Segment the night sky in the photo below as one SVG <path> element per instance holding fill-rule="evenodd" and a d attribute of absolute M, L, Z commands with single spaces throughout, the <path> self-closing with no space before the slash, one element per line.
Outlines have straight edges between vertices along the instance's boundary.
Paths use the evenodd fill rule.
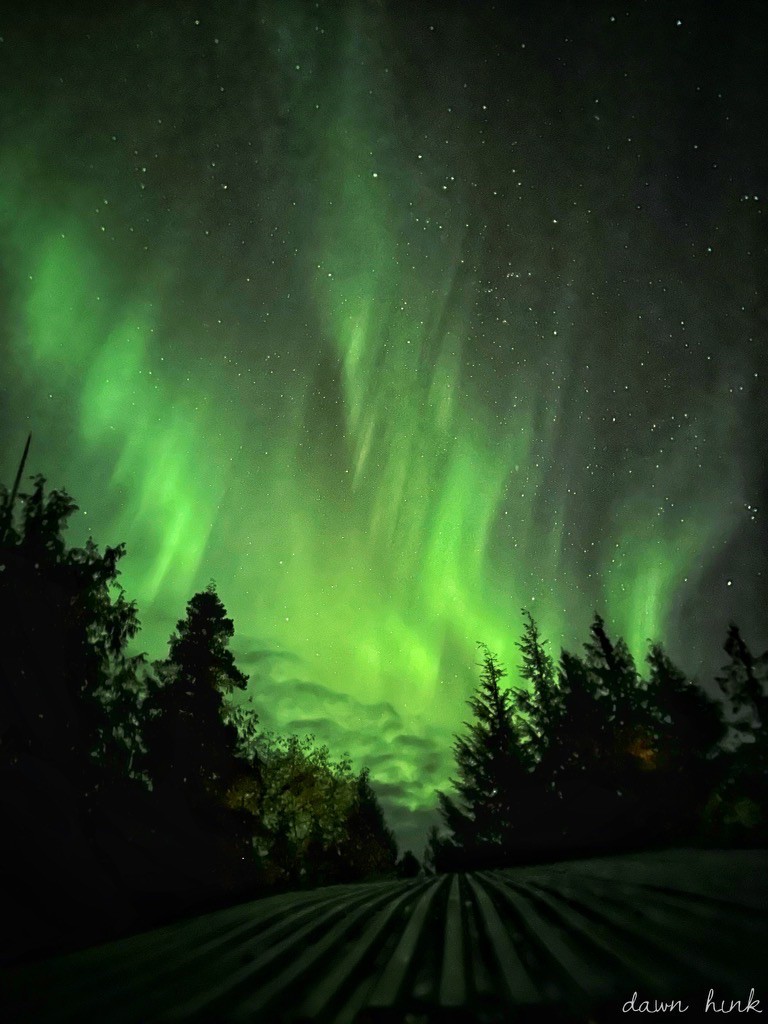
<path fill-rule="evenodd" d="M 141 647 L 157 658 L 190 595 L 213 578 L 237 628 L 235 649 L 265 726 L 307 733 L 369 765 L 401 841 L 418 843 L 452 767 L 450 742 L 477 676 L 475 642 L 482 639 L 513 669 L 523 606 L 534 613 L 555 649 L 580 645 L 596 609 L 641 657 L 648 637 L 663 638 L 688 670 L 707 678 L 732 617 L 757 652 L 768 646 L 765 525 L 768 295 L 768 23 L 760 3 L 527 4 L 274 1 L 261 3 L 92 5 L 3 4 L 0 20 L 0 478 L 10 483 L 28 431 L 34 433 L 29 468 L 70 491 L 80 504 L 71 539 L 128 544 L 121 582 L 141 609 Z"/>

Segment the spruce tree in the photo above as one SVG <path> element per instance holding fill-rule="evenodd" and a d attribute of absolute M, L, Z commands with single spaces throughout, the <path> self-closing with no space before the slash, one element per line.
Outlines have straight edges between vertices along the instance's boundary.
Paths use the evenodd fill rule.
<path fill-rule="evenodd" d="M 553 740 L 563 714 L 563 696 L 558 686 L 554 662 L 546 647 L 546 641 L 542 638 L 537 624 L 528 610 L 523 609 L 524 632 L 517 646 L 522 656 L 519 676 L 529 684 L 527 689 L 518 688 L 514 690 L 515 718 L 516 726 L 525 744 L 533 766 L 539 764 Z"/>
<path fill-rule="evenodd" d="M 762 724 L 768 730 L 768 701 L 762 680 L 758 675 L 759 670 L 763 667 L 762 676 L 765 677 L 764 667 L 752 654 L 741 634 L 739 627 L 731 622 L 723 648 L 730 659 L 715 679 L 727 702 L 728 716 L 734 730 L 743 737 L 755 734 Z"/>
<path fill-rule="evenodd" d="M 552 841 L 571 853 L 609 841 L 621 782 L 617 779 L 616 766 L 610 756 L 612 729 L 609 703 L 603 695 L 599 677 L 582 658 L 563 650 L 559 668 L 559 687 L 562 703 L 562 710 L 545 754 L 536 771 L 551 796 Z"/>
<path fill-rule="evenodd" d="M 567 776 L 582 775 L 601 762 L 604 752 L 607 723 L 607 705 L 601 701 L 595 679 L 585 663 L 579 656 L 563 651 L 561 655 L 559 670 L 559 685 L 562 703 L 562 711 L 559 721 L 559 727 L 551 742 L 547 765 L 555 781 Z"/>
<path fill-rule="evenodd" d="M 656 768 L 677 772 L 690 770 L 693 765 L 699 765 L 715 753 L 724 733 L 721 706 L 673 663 L 661 644 L 651 644 L 647 659 L 650 671 L 647 687 L 648 707 L 653 719 L 653 743 L 646 748 L 645 758 Z"/>
<path fill-rule="evenodd" d="M 765 842 L 768 838 L 768 695 L 768 654 L 755 658 L 736 625 L 731 623 L 724 646 L 729 659 L 716 680 L 726 699 L 731 732 L 726 745 L 730 748 L 725 757 L 725 777 L 715 796 L 715 803 L 720 805 L 718 814 L 729 838 L 742 842 Z"/>
<path fill-rule="evenodd" d="M 422 861 L 426 873 L 431 875 L 451 868 L 446 863 L 445 850 L 450 841 L 445 838 L 441 837 L 437 825 L 432 825 L 429 830 Z M 451 843 L 451 848 L 454 853 L 455 849 Z"/>
<path fill-rule="evenodd" d="M 221 804 L 228 788 L 247 768 L 237 756 L 238 740 L 236 728 L 227 720 L 224 696 L 247 686 L 247 678 L 237 667 L 229 645 L 235 629 L 212 583 L 205 590 L 194 595 L 188 603 L 186 617 L 178 622 L 169 642 L 169 658 L 157 666 L 162 684 L 151 698 L 147 727 L 147 769 L 156 786 L 185 795 L 189 804 L 200 806 Z"/>
<path fill-rule="evenodd" d="M 635 733 L 643 718 L 644 695 L 634 661 L 624 640 L 612 641 L 607 634 L 604 621 L 600 615 L 596 614 L 590 627 L 590 639 L 585 645 L 585 662 L 590 672 L 595 676 L 598 696 L 606 705 L 608 717 L 612 727 L 613 737 L 606 737 L 614 752 L 629 745 L 635 737 Z"/>
<path fill-rule="evenodd" d="M 408 848 L 397 863 L 396 868 L 398 877 L 403 878 L 413 878 L 418 876 L 421 870 L 421 865 L 418 859 L 412 851 Z"/>
<path fill-rule="evenodd" d="M 368 768 L 364 768 L 356 778 L 353 799 L 345 820 L 345 835 L 340 845 L 340 853 L 346 876 L 354 880 L 362 880 L 392 874 L 396 868 L 398 849 L 394 834 L 387 825 L 381 805 L 371 785 Z"/>
<path fill-rule="evenodd" d="M 507 672 L 485 645 L 480 644 L 482 670 L 479 685 L 468 702 L 473 714 L 473 722 L 465 723 L 466 734 L 455 739 L 454 748 L 458 777 L 451 782 L 458 796 L 457 801 L 443 793 L 438 794 L 442 816 L 449 833 L 448 847 L 453 847 L 467 863 L 496 861 L 504 858 L 524 837 L 527 814 L 527 792 L 530 782 L 514 721 L 513 695 L 501 684 Z"/>
<path fill-rule="evenodd" d="M 687 840 L 699 831 L 702 813 L 720 772 L 722 758 L 717 756 L 724 729 L 720 705 L 673 663 L 661 644 L 652 644 L 647 657 L 649 676 L 646 690 L 651 724 L 649 731 L 633 750 L 640 768 L 645 770 L 638 782 L 642 785 L 646 802 L 645 815 L 649 823 L 649 833 Z"/>

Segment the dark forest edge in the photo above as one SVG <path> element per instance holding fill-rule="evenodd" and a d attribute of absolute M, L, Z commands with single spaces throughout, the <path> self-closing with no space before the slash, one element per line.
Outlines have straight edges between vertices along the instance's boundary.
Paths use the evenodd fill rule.
<path fill-rule="evenodd" d="M 311 737 L 277 736 L 261 729 L 257 712 L 241 695 L 247 683 L 229 648 L 235 629 L 213 584 L 191 598 L 169 641 L 168 657 L 154 663 L 127 652 L 139 629 L 138 608 L 122 592 L 118 568 L 125 547 L 68 547 L 63 535 L 76 506 L 66 491 L 47 489 L 38 475 L 29 493 L 19 493 L 20 472 L 10 492 L 0 487 L 0 805 L 3 886 L 18 895 L 4 919 L 0 958 L 11 961 L 97 942 L 187 915 L 283 889 L 414 875 L 420 864 L 409 850 L 398 861 L 398 849 L 365 770 L 355 773 L 348 757 L 335 758 Z M 583 657 L 565 653 L 556 667 L 532 617 L 525 612 L 521 674 L 526 687 L 504 687 L 505 671 L 491 652 L 481 646 L 482 677 L 470 704 L 473 718 L 456 742 L 456 794 L 439 796 L 444 829 L 431 835 L 426 854 L 427 871 L 502 866 L 617 850 L 681 844 L 758 845 L 766 844 L 766 657 L 754 659 L 734 626 L 725 644 L 730 661 L 718 680 L 724 700 L 715 700 L 676 668 L 659 645 L 650 647 L 647 678 L 641 678 L 625 644 L 608 638 L 602 618 L 595 617 Z"/>
<path fill-rule="evenodd" d="M 311 737 L 279 736 L 262 731 L 256 711 L 242 698 L 247 682 L 228 646 L 235 630 L 213 584 L 191 598 L 170 639 L 167 659 L 152 663 L 127 649 L 140 628 L 137 609 L 120 588 L 118 567 L 125 547 L 67 547 L 63 533 L 76 506 L 66 491 L 46 491 L 44 478 L 37 476 L 29 494 L 0 489 L 0 827 L 0 868 L 4 890 L 17 893 L 16 910 L 4 914 L 0 959 L 9 960 L 84 945 L 247 898 L 296 887 L 369 880 L 414 870 L 413 857 L 397 861 L 397 845 L 364 769 L 355 775 L 348 756 L 336 760 Z"/>
<path fill-rule="evenodd" d="M 453 745 L 457 768 L 453 795 L 439 794 L 444 831 L 432 830 L 427 850 L 427 864 L 437 871 L 501 867 L 614 852 L 689 845 L 726 847 L 768 845 L 768 696 L 768 655 L 754 658 L 735 624 L 729 627 L 724 647 L 729 660 L 715 680 L 720 694 L 715 698 L 676 667 L 660 643 L 650 643 L 643 677 L 623 640 L 609 638 L 603 618 L 596 614 L 582 656 L 563 651 L 557 667 L 532 615 L 524 610 L 525 629 L 520 643 L 522 687 L 504 687 L 505 669 L 483 644 L 481 681 L 469 702 L 473 717 Z"/>

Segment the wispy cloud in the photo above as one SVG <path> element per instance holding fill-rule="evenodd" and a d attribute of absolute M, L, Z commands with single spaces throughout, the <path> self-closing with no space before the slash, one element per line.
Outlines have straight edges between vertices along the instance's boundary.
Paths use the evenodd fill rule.
<path fill-rule="evenodd" d="M 411 847 L 420 857 L 428 829 L 437 819 L 435 790 L 446 786 L 445 769 L 451 738 L 443 735 L 428 722 L 418 723 L 418 731 L 411 731 L 393 705 L 386 701 L 366 702 L 352 695 L 332 690 L 317 682 L 292 676 L 283 679 L 278 675 L 286 664 L 296 666 L 300 659 L 288 652 L 255 649 L 238 656 L 238 663 L 251 674 L 248 693 L 265 729 L 285 734 L 313 735 L 318 743 L 327 745 L 333 756 L 350 755 L 355 771 L 366 766 L 390 824 L 396 832 L 402 849 Z"/>

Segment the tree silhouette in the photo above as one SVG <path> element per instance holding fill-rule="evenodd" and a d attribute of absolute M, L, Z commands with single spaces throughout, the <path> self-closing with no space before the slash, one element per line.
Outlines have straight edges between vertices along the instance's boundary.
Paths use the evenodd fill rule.
<path fill-rule="evenodd" d="M 594 678 L 594 691 L 604 707 L 602 745 L 602 756 L 610 758 L 615 769 L 622 770 L 634 744 L 643 739 L 648 723 L 645 711 L 644 686 L 637 672 L 634 661 L 624 640 L 612 641 L 607 634 L 604 621 L 600 615 L 595 615 L 590 627 L 590 638 L 585 645 L 585 665 Z"/>
<path fill-rule="evenodd" d="M 4 626 L 0 723 L 3 758 L 35 757 L 60 769 L 84 796 L 92 795 L 104 784 L 108 764 L 117 775 L 125 768 L 125 758 L 119 749 L 135 742 L 133 724 L 140 701 L 139 687 L 133 687 L 138 660 L 127 657 L 126 646 L 140 627 L 134 603 L 127 601 L 118 582 L 118 563 L 125 553 L 122 545 L 100 551 L 90 538 L 82 548 L 67 548 L 63 534 L 77 506 L 65 491 L 54 490 L 46 494 L 44 477 L 36 476 L 31 493 L 16 495 L 21 515 L 15 517 L 11 494 L 0 490 L 0 521 L 4 522 L 0 556 L 0 620 Z M 106 695 L 116 692 L 118 678 L 124 686 L 119 708 Z"/>
<path fill-rule="evenodd" d="M 146 730 L 147 746 L 146 767 L 155 786 L 184 798 L 190 807 L 200 809 L 223 805 L 228 789 L 247 768 L 244 761 L 237 756 L 238 740 L 237 729 L 226 719 L 225 696 L 247 685 L 247 677 L 237 668 L 229 643 L 234 633 L 234 625 L 218 595 L 214 583 L 195 595 L 188 602 L 185 618 L 179 621 L 169 641 L 169 655 L 166 661 L 156 665 L 161 682 L 149 699 Z"/>
<path fill-rule="evenodd" d="M 421 865 L 418 859 L 412 851 L 408 848 L 397 863 L 397 873 L 399 878 L 412 878 L 417 876 L 421 870 Z"/>
<path fill-rule="evenodd" d="M 6 884 L 27 894 L 18 912 L 5 905 L 6 927 L 0 935 L 0 958 L 45 948 L 54 941 L 83 942 L 107 935 L 130 919 L 129 899 L 118 873 L 105 855 L 106 814 L 131 781 L 129 777 L 142 696 L 135 672 L 139 660 L 126 655 L 127 644 L 139 629 L 136 608 L 125 597 L 118 583 L 122 545 L 100 551 L 90 538 L 83 547 L 68 547 L 64 534 L 77 505 L 63 489 L 46 492 L 44 477 L 36 476 L 30 493 L 0 490 L 0 829 L 0 875 Z"/>
<path fill-rule="evenodd" d="M 458 777 L 451 782 L 458 796 L 457 801 L 442 792 L 438 794 L 441 814 L 449 833 L 442 845 L 443 860 L 455 849 L 459 860 L 465 863 L 491 863 L 524 839 L 531 812 L 531 781 L 525 756 L 515 726 L 513 694 L 501 683 L 507 672 L 485 645 L 479 644 L 482 657 L 480 682 L 468 703 L 473 713 L 473 721 L 465 724 L 466 734 L 455 739 L 454 748 Z"/>
<path fill-rule="evenodd" d="M 546 754 L 563 713 L 563 696 L 559 689 L 553 660 L 547 649 L 536 622 L 528 610 L 522 612 L 525 625 L 524 632 L 517 646 L 522 656 L 519 675 L 528 685 L 527 689 L 515 688 L 513 692 L 517 730 L 528 749 L 532 763 L 537 765 Z"/>
<path fill-rule="evenodd" d="M 432 825 L 429 830 L 422 860 L 425 871 L 429 874 L 450 870 L 451 862 L 455 855 L 456 848 L 447 837 L 441 837 L 438 826 Z"/>
<path fill-rule="evenodd" d="M 759 670 L 765 679 L 765 665 L 754 657 L 736 625 L 732 623 L 729 627 L 724 648 L 730 659 L 715 679 L 727 702 L 728 716 L 734 730 L 742 738 L 754 735 L 761 725 L 768 725 L 768 701 L 762 681 L 758 677 Z"/>
<path fill-rule="evenodd" d="M 604 740 L 607 727 L 607 706 L 600 703 L 595 680 L 583 660 L 576 655 L 563 651 L 560 658 L 559 674 L 562 708 L 555 724 L 553 737 L 549 747 L 551 754 L 547 764 L 555 783 L 570 776 L 584 774 L 590 766 L 600 762 L 604 748 Z"/>
<path fill-rule="evenodd" d="M 344 835 L 340 845 L 341 858 L 345 866 L 346 876 L 352 880 L 362 880 L 390 874 L 394 871 L 397 862 L 398 850 L 394 834 L 386 823 L 380 803 L 371 785 L 368 768 L 364 768 L 355 779 L 353 798 L 344 822 Z"/>
<path fill-rule="evenodd" d="M 567 849 L 586 851 L 595 846 L 630 845 L 639 841 L 649 827 L 646 813 L 648 785 L 642 774 L 648 769 L 653 746 L 652 721 L 646 689 L 625 642 L 621 638 L 614 642 L 608 635 L 603 617 L 594 615 L 582 658 L 563 651 L 560 667 L 560 683 L 563 694 L 562 717 L 554 746 L 558 763 L 547 764 L 553 778 L 560 806 L 562 842 Z"/>
<path fill-rule="evenodd" d="M 506 672 L 484 646 L 481 683 L 469 703 L 475 718 L 454 744 L 457 768 L 456 797 L 437 794 L 446 834 L 431 832 L 424 863 L 437 871 L 571 855 L 619 847 L 641 847 L 700 835 L 707 801 L 722 775 L 720 748 L 724 728 L 719 705 L 674 665 L 660 644 L 651 645 L 648 656 L 649 676 L 643 680 L 624 641 L 610 639 L 602 617 L 595 615 L 582 657 L 563 650 L 557 672 L 534 618 L 524 610 L 524 632 L 517 646 L 521 653 L 520 678 L 528 685 L 507 690 L 501 685 Z M 741 711 L 734 716 L 754 726 L 766 712 L 760 677 L 764 659 L 753 659 L 734 628 L 725 647 L 732 656 L 723 684 Z M 753 825 L 762 799 L 759 788 L 766 777 L 764 747 L 758 741 L 746 744 L 730 762 L 732 770 L 720 794 L 721 803 L 748 802 Z"/>
<path fill-rule="evenodd" d="M 715 679 L 726 700 L 727 719 L 730 729 L 726 742 L 727 747 L 723 777 L 710 802 L 709 812 L 719 835 L 730 841 L 765 842 L 768 838 L 768 668 L 768 652 L 759 658 L 754 657 L 736 625 L 730 624 L 724 647 L 729 660 Z"/>
<path fill-rule="evenodd" d="M 653 817 L 655 831 L 670 838 L 676 835 L 689 835 L 695 830 L 719 771 L 718 759 L 714 756 L 724 735 L 721 706 L 673 664 L 661 644 L 652 644 L 647 657 L 649 676 L 646 690 L 648 711 L 652 719 L 652 725 L 642 744 L 633 751 L 645 767 L 649 806 L 646 811 L 646 818 Z"/>
<path fill-rule="evenodd" d="M 312 739 L 264 734 L 251 700 L 235 702 L 248 683 L 229 648 L 235 629 L 213 584 L 191 598 L 169 641 L 168 658 L 150 668 L 143 656 L 127 653 L 139 627 L 137 611 L 118 584 L 123 547 L 67 546 L 64 533 L 76 506 L 65 490 L 48 491 L 39 475 L 28 494 L 19 491 L 24 459 L 11 491 L 0 488 L 0 823 L 5 834 L 0 871 L 37 899 L 7 929 L 14 938 L 47 919 L 49 929 L 92 942 L 129 919 L 149 923 L 158 890 L 173 886 L 183 860 L 186 874 L 164 906 L 175 913 L 189 908 L 192 889 L 232 899 L 244 885 L 314 885 L 417 873 L 420 865 L 410 850 L 401 859 L 366 769 L 355 775 L 348 756 L 336 760 Z M 486 867 L 661 842 L 764 843 L 768 837 L 768 654 L 755 658 L 734 624 L 724 642 L 728 660 L 717 679 L 726 709 L 676 667 L 660 643 L 651 644 L 643 679 L 623 639 L 612 640 L 600 615 L 594 616 L 582 656 L 563 651 L 557 667 L 532 615 L 524 610 L 519 687 L 507 688 L 505 668 L 482 643 L 479 683 L 468 703 L 473 716 L 453 744 L 457 770 L 453 795 L 438 794 L 445 834 L 432 829 L 424 858 L 425 871 Z"/>
<path fill-rule="evenodd" d="M 67 546 L 64 533 L 77 505 L 64 490 L 47 491 L 43 477 L 35 477 L 30 493 L 19 491 L 24 459 L 10 492 L 0 487 L 0 825 L 0 878 L 28 894 L 15 915 L 6 907 L 6 928 L 0 931 L 0 958 L 91 942 L 256 891 L 268 884 L 314 884 L 394 874 L 398 850 L 365 770 L 355 777 L 347 757 L 333 762 L 327 749 L 291 738 L 266 742 L 253 706 L 233 699 L 248 683 L 229 647 L 235 628 L 213 585 L 192 596 L 170 639 L 168 657 L 150 668 L 143 656 L 127 653 L 139 627 L 137 612 L 118 584 L 123 545 L 100 550 L 90 538 L 82 547 Z"/>

